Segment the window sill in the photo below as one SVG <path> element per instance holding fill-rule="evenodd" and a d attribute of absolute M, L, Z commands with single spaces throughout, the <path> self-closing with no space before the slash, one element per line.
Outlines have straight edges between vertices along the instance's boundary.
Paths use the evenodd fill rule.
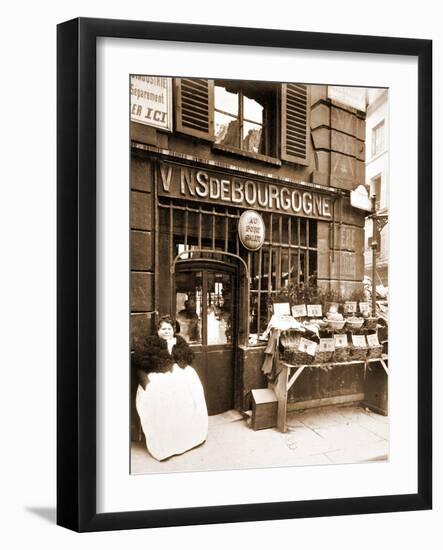
<path fill-rule="evenodd" d="M 281 167 L 282 163 L 279 159 L 265 155 L 260 154 L 248 151 L 244 151 L 236 148 L 225 145 L 219 144 L 213 144 L 213 150 L 226 153 L 231 154 L 238 157 L 247 158 L 260 161 L 264 163 L 269 164 Z"/>

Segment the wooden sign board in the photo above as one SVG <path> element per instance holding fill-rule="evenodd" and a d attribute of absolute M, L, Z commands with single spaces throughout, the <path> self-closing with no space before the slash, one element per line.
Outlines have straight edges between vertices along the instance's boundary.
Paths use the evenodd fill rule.
<path fill-rule="evenodd" d="M 367 347 L 366 336 L 364 335 L 352 335 L 352 342 L 355 347 Z"/>
<path fill-rule="evenodd" d="M 319 305 L 307 305 L 307 313 L 309 317 L 322 317 L 322 307 L 319 303 Z"/>
<path fill-rule="evenodd" d="M 353 301 L 346 301 L 343 306 L 343 310 L 345 314 L 356 313 L 357 311 L 357 302 Z"/>
<path fill-rule="evenodd" d="M 296 305 L 292 306 L 292 313 L 293 317 L 297 318 L 298 317 L 305 317 L 307 316 L 307 312 L 306 305 L 304 304 L 299 304 L 301 305 Z"/>
<path fill-rule="evenodd" d="M 335 347 L 338 348 L 346 347 L 348 346 L 348 342 L 347 335 L 345 334 L 336 334 L 334 335 Z"/>
<path fill-rule="evenodd" d="M 314 356 L 316 352 L 317 348 L 317 343 L 302 337 L 299 344 L 298 349 L 299 351 L 304 352 L 312 356 Z"/>
<path fill-rule="evenodd" d="M 320 338 L 319 349 L 320 352 L 331 352 L 335 351 L 335 339 L 333 338 Z"/>
<path fill-rule="evenodd" d="M 374 334 L 371 334 L 367 335 L 367 340 L 369 347 L 376 347 L 380 345 L 379 343 L 378 336 L 375 332 Z"/>

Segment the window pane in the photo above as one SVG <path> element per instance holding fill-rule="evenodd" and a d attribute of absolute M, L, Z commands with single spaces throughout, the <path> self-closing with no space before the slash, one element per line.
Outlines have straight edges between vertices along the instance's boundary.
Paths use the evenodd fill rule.
<path fill-rule="evenodd" d="M 248 151 L 258 153 L 262 151 L 261 141 L 262 133 L 262 126 L 260 125 L 245 121 L 243 127 L 243 144 L 242 149 Z"/>
<path fill-rule="evenodd" d="M 372 157 L 382 152 L 384 148 L 384 121 L 383 121 L 373 128 L 372 133 Z"/>
<path fill-rule="evenodd" d="M 239 148 L 240 147 L 239 138 L 239 121 L 234 117 L 215 111 L 214 115 L 215 133 L 215 143 L 217 143 Z"/>
<path fill-rule="evenodd" d="M 201 343 L 202 327 L 201 315 L 202 313 L 202 272 L 189 272 L 187 273 L 176 273 L 176 318 L 179 325 L 179 334 L 189 343 Z"/>
<path fill-rule="evenodd" d="M 255 122 L 262 126 L 263 123 L 263 106 L 255 100 L 249 98 L 245 96 L 243 98 L 244 119 L 250 121 Z"/>
<path fill-rule="evenodd" d="M 238 117 L 238 111 L 239 103 L 238 94 L 229 92 L 223 87 L 219 86 L 214 86 L 214 93 L 215 109 L 223 111 L 234 116 L 234 117 Z"/>
<path fill-rule="evenodd" d="M 207 278 L 207 285 L 208 289 L 207 298 L 207 345 L 218 345 L 230 343 L 232 339 L 232 276 L 220 273 L 208 273 Z"/>
<path fill-rule="evenodd" d="M 314 220 L 310 220 L 309 223 L 309 246 L 312 247 L 316 248 L 317 246 L 317 222 Z"/>

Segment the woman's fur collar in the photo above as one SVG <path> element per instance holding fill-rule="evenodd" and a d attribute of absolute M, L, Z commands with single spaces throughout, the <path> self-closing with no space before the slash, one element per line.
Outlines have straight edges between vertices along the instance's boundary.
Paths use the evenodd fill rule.
<path fill-rule="evenodd" d="M 147 337 L 140 348 L 133 353 L 132 363 L 134 367 L 142 370 L 147 373 L 156 372 L 166 372 L 170 371 L 176 362 L 182 368 L 192 364 L 193 356 L 193 352 L 185 340 L 180 336 L 176 334 L 176 344 L 173 346 L 171 355 L 169 354 L 166 341 L 158 336 L 153 336 Z"/>

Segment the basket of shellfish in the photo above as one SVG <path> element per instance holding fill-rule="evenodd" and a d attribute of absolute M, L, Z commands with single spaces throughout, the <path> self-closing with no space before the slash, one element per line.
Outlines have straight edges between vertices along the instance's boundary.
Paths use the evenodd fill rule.
<path fill-rule="evenodd" d="M 291 364 L 302 364 L 300 365 L 310 364 L 314 362 L 315 356 L 309 354 L 305 352 L 299 350 L 295 348 L 286 348 L 283 353 L 283 360 Z"/>
<path fill-rule="evenodd" d="M 336 348 L 333 354 L 333 361 L 336 362 L 345 362 L 349 360 L 349 349 L 346 345 L 346 347 L 336 347 Z"/>
<path fill-rule="evenodd" d="M 316 353 L 314 357 L 314 363 L 327 363 L 332 362 L 332 360 L 334 352 L 328 351 L 316 351 Z"/>
<path fill-rule="evenodd" d="M 378 321 L 377 317 L 367 317 L 365 320 L 365 328 L 372 330 L 378 329 L 377 328 Z"/>
<path fill-rule="evenodd" d="M 367 357 L 368 352 L 368 348 L 367 347 L 350 345 L 349 350 L 349 356 L 351 360 L 356 361 L 365 361 Z"/>
<path fill-rule="evenodd" d="M 376 346 L 372 346 L 368 348 L 368 352 L 367 357 L 369 359 L 377 359 L 382 357 L 383 350 L 383 346 L 382 345 L 378 345 Z"/>
<path fill-rule="evenodd" d="M 354 317 L 350 317 L 346 319 L 346 328 L 349 330 L 353 331 L 358 330 L 363 326 L 364 322 L 364 318 Z"/>

